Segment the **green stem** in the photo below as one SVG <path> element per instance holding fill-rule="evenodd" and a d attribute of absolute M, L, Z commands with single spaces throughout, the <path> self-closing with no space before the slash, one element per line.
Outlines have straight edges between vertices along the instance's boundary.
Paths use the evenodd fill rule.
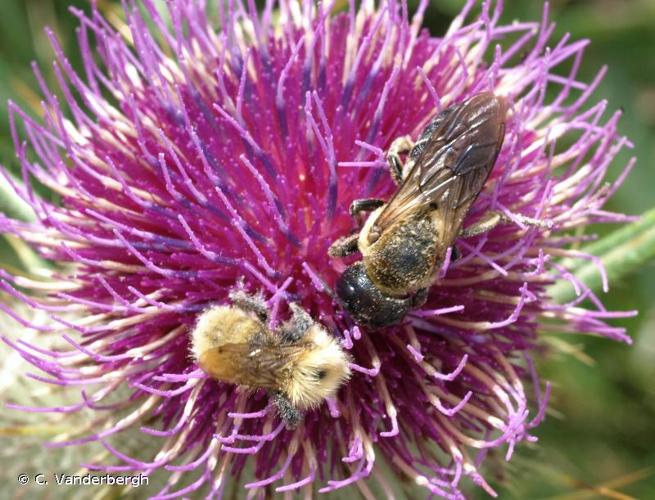
<path fill-rule="evenodd" d="M 6 268 L 10 265 L 19 265 L 22 271 L 32 272 L 39 269 L 51 267 L 50 263 L 43 259 L 23 240 L 13 235 L 0 235 L 0 268 Z M 14 219 L 31 222 L 36 220 L 34 212 L 28 203 L 18 196 L 8 181 L 2 176 L 0 176 L 0 213 Z M 19 185 L 22 182 L 14 179 L 15 183 Z M 14 255 L 18 262 L 14 262 Z"/>
<path fill-rule="evenodd" d="M 643 214 L 639 220 L 616 231 L 604 238 L 581 249 L 581 251 L 599 257 L 606 270 L 608 279 L 611 282 L 619 279 L 643 267 L 643 265 L 655 257 L 655 207 Z M 602 290 L 602 280 L 596 264 L 590 262 L 586 262 L 572 268 L 573 274 L 593 291 Z M 559 303 L 566 303 L 576 298 L 575 292 L 571 284 L 566 281 L 561 281 L 549 288 L 549 294 Z"/>

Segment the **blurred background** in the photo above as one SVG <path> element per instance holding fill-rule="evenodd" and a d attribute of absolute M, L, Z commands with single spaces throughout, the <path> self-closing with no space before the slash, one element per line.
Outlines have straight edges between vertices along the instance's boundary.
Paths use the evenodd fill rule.
<path fill-rule="evenodd" d="M 612 322 L 626 328 L 634 340 L 634 347 L 579 335 L 569 339 L 569 354 L 552 353 L 540 362 L 543 379 L 552 381 L 554 387 L 548 419 L 535 431 L 540 440 L 536 446 L 521 446 L 505 471 L 489 471 L 501 498 L 546 498 L 569 499 L 614 498 L 655 498 L 655 300 L 655 266 L 652 262 L 637 273 L 613 284 L 604 301 L 609 310 L 639 310 L 639 316 Z M 639 156 L 637 166 L 607 209 L 632 214 L 639 214 L 655 205 L 655 0 L 553 0 L 550 5 L 550 18 L 557 23 L 554 40 L 569 32 L 576 39 L 592 39 L 578 78 L 588 82 L 604 64 L 610 68 L 593 99 L 608 98 L 610 110 L 621 108 L 625 111 L 619 130 L 635 144 L 635 151 L 624 151 L 615 161 L 612 176 L 616 176 L 632 154 Z M 80 67 L 74 32 L 78 22 L 67 10 L 68 4 L 87 9 L 90 2 L 78 0 L 0 0 L 0 162 L 15 169 L 16 164 L 7 116 L 7 99 L 12 99 L 34 114 L 40 114 L 38 86 L 30 68 L 30 61 L 37 61 L 50 81 L 55 80 L 49 71 L 52 54 L 42 27 L 50 26 L 56 33 L 75 67 Z M 425 22 L 435 36 L 442 32 L 464 3 L 458 0 L 432 0 Z M 543 4 L 538 0 L 505 0 L 504 22 L 541 19 Z M 0 241 L 0 267 L 22 267 L 27 258 L 18 242 L 3 237 Z M 3 453 L 0 457 L 5 474 L 0 475 L 0 496 L 14 497 L 15 477 L 7 474 L 7 464 L 21 459 L 13 454 Z M 108 16 L 121 15 L 120 0 L 98 0 L 98 5 Z M 0 193 L 0 211 L 20 217 L 21 211 Z M 1 439 L 12 439 L 6 429 L 0 429 L 0 448 L 8 449 Z M 489 498 L 478 490 L 470 492 L 473 498 Z M 48 453 L 35 447 L 35 453 Z"/>

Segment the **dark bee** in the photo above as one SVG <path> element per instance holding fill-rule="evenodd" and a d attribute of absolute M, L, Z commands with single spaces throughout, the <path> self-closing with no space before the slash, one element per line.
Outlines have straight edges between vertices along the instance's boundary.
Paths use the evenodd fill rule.
<path fill-rule="evenodd" d="M 423 130 L 415 145 L 408 136 L 394 140 L 387 156 L 392 176 L 399 188 L 388 202 L 376 199 L 355 200 L 349 208 L 353 217 L 363 211 L 372 211 L 360 232 L 333 242 L 329 251 L 330 257 L 344 256 L 359 250 L 364 259 L 348 267 L 335 284 L 339 300 L 357 322 L 377 326 L 384 326 L 398 322 L 411 310 L 423 304 L 427 297 L 427 289 L 433 283 L 449 249 L 457 237 L 463 235 L 461 229 L 464 218 L 483 187 L 495 163 L 504 139 L 507 105 L 505 99 L 486 91 L 444 110 Z M 466 235 L 478 234 L 489 229 L 502 219 L 497 215 L 478 227 L 467 229 Z M 408 152 L 408 160 L 403 166 L 399 154 Z"/>

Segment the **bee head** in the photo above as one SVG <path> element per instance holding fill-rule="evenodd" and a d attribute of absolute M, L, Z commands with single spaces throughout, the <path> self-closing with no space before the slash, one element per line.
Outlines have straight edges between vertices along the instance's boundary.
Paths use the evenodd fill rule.
<path fill-rule="evenodd" d="M 303 410 L 317 407 L 327 398 L 335 395 L 338 389 L 350 376 L 349 357 L 343 350 L 338 341 L 334 338 L 320 325 L 314 324 L 309 328 L 303 341 L 306 342 L 307 348 L 298 360 L 287 391 L 288 398 L 296 408 Z"/>
<path fill-rule="evenodd" d="M 367 273 L 364 263 L 360 261 L 347 268 L 336 283 L 336 291 L 342 305 L 358 323 L 374 326 L 386 326 L 399 322 L 413 306 L 412 300 L 408 298 L 397 298 L 386 295 L 376 286 Z"/>

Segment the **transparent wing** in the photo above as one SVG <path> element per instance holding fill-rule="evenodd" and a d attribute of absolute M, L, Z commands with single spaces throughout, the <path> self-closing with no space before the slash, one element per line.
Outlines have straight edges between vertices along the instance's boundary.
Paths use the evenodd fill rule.
<path fill-rule="evenodd" d="M 278 389 L 280 382 L 280 373 L 298 358 L 304 350 L 303 344 L 283 345 L 272 346 L 268 345 L 258 346 L 247 343 L 230 343 L 212 349 L 202 354 L 202 362 L 204 367 L 209 373 L 217 378 L 243 385 L 268 389 Z"/>
<path fill-rule="evenodd" d="M 463 102 L 445 109 L 426 127 L 409 155 L 415 164 L 406 179 L 382 211 L 375 223 L 380 233 L 395 223 L 423 210 L 442 210 L 445 218 L 445 227 L 459 224 L 464 215 L 481 190 L 495 162 L 504 138 L 506 107 L 506 102 L 488 91 L 474 96 Z"/>

